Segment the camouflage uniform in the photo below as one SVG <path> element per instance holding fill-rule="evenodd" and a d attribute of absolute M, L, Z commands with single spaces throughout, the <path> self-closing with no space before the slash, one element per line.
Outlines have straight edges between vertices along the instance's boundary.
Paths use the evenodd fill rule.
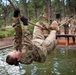
<path fill-rule="evenodd" d="M 74 35 L 76 34 L 76 22 L 73 18 L 70 23 L 71 24 L 70 29 L 71 32 L 70 33 Z M 76 37 L 72 36 L 73 44 L 75 44 L 75 38 Z"/>
<path fill-rule="evenodd" d="M 66 22 L 64 25 L 64 33 L 67 34 L 75 34 L 75 26 L 74 21 L 75 23 L 74 19 L 69 18 L 72 20 Z M 72 36 L 73 44 L 75 43 L 75 38 L 76 37 Z M 69 37 L 67 37 L 68 43 L 69 45 Z"/>
<path fill-rule="evenodd" d="M 24 47 L 26 45 L 28 50 L 32 50 L 31 44 L 32 46 L 31 38 L 32 40 L 32 35 L 31 35 L 29 30 L 24 30 L 23 34 L 24 32 L 23 37 L 23 42 L 22 43 Z"/>
<path fill-rule="evenodd" d="M 76 21 L 73 19 L 71 22 L 71 34 L 76 34 Z"/>
<path fill-rule="evenodd" d="M 52 49 L 53 51 L 56 45 L 56 31 L 54 30 L 50 31 L 49 35 L 45 38 L 44 35 L 43 30 L 39 27 L 35 26 L 34 29 L 33 35 L 33 39 L 31 40 L 32 44 L 33 49 L 32 47 L 33 50 L 32 51 L 28 51 L 27 48 L 27 46 L 24 47 L 24 49 L 22 49 L 22 53 L 20 58 L 20 62 L 24 64 L 29 64 L 33 62 L 31 61 L 44 62 L 46 59 L 47 55 L 51 53 Z M 42 23 L 38 22 L 35 24 L 39 25 Z"/>
<path fill-rule="evenodd" d="M 17 50 L 21 50 L 22 46 L 22 29 L 20 24 L 20 20 L 18 19 L 15 21 L 14 22 L 13 26 L 15 30 L 14 41 L 14 48 Z"/>
<path fill-rule="evenodd" d="M 64 25 L 64 33 L 67 34 L 69 33 L 69 24 L 67 23 L 65 24 Z"/>

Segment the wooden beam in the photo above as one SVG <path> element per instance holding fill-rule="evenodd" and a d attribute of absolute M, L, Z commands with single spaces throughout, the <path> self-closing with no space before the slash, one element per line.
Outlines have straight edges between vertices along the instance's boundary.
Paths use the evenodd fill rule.
<path fill-rule="evenodd" d="M 76 35 L 70 34 L 56 34 L 56 37 L 76 37 Z"/>

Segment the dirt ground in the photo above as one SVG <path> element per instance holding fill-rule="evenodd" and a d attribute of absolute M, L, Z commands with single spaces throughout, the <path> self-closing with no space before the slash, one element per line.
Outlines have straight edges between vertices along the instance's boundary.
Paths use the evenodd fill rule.
<path fill-rule="evenodd" d="M 11 37 L 1 38 L 0 41 L 0 48 L 10 45 L 14 44 L 13 43 L 13 39 L 14 37 L 12 35 Z"/>

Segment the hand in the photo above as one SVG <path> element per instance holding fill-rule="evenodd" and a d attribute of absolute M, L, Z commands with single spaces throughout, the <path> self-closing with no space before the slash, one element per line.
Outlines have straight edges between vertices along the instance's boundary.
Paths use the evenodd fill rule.
<path fill-rule="evenodd" d="M 14 17 L 18 17 L 20 13 L 19 7 L 18 9 L 17 7 L 14 11 L 13 15 Z"/>
<path fill-rule="evenodd" d="M 23 23 L 23 25 L 28 25 L 28 19 L 25 17 L 23 16 L 20 18 Z"/>

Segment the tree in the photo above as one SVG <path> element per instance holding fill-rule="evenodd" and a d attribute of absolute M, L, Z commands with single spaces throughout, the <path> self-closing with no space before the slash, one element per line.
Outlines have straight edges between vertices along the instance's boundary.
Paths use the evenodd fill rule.
<path fill-rule="evenodd" d="M 3 24 L 6 26 L 7 24 L 7 22 L 11 8 L 10 7 L 7 3 L 7 0 L 6 0 L 5 4 L 2 0 L 0 0 L 0 4 L 1 2 L 0 7 L 1 5 L 0 12 L 0 19 L 5 21 Z M 4 23 L 5 23 L 6 24 L 4 24 Z"/>
<path fill-rule="evenodd" d="M 46 0 L 43 0 L 43 14 L 48 20 L 48 13 L 47 2 Z"/>
<path fill-rule="evenodd" d="M 51 0 L 48 0 L 48 19 L 49 21 L 52 20 L 52 11 L 51 4 Z"/>
<path fill-rule="evenodd" d="M 21 0 L 22 5 L 23 5 L 24 10 L 24 14 L 28 19 L 28 15 L 27 6 L 26 0 Z"/>
<path fill-rule="evenodd" d="M 34 0 L 34 18 L 37 18 L 37 2 L 38 1 Z"/>
<path fill-rule="evenodd" d="M 76 15 L 76 0 L 71 0 L 71 10 L 74 15 Z"/>
<path fill-rule="evenodd" d="M 71 4 L 70 0 L 67 0 L 68 4 L 68 16 L 70 16 L 71 12 Z"/>
<path fill-rule="evenodd" d="M 63 10 L 63 17 L 65 17 L 65 5 L 64 0 L 62 0 Z"/>

